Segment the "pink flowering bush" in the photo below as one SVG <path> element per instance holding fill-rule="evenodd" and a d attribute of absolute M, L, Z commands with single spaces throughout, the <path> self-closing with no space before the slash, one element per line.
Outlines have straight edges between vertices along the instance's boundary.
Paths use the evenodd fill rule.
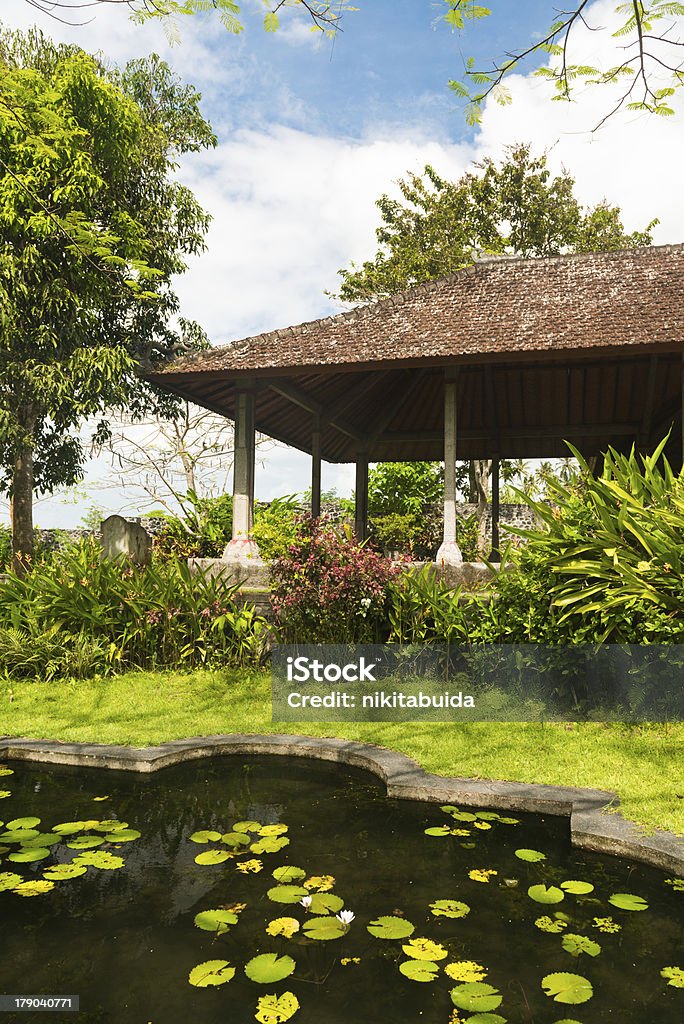
<path fill-rule="evenodd" d="M 382 642 L 387 632 L 387 608 L 390 583 L 400 568 L 368 545 L 360 545 L 348 529 L 338 531 L 324 521 L 303 519 L 299 522 L 297 537 L 285 555 L 274 561 L 271 567 L 271 592 L 275 620 L 281 640 L 287 643 L 319 643 Z"/>

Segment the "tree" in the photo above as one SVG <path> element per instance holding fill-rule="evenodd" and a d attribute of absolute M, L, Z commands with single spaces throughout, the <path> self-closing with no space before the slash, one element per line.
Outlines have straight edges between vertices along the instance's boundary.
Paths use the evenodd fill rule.
<path fill-rule="evenodd" d="M 671 116 L 674 112 L 671 99 L 684 84 L 684 65 L 682 61 L 684 4 L 667 0 L 625 0 L 614 7 L 617 23 L 612 32 L 616 63 L 602 69 L 585 63 L 577 51 L 578 30 L 585 28 L 594 33 L 604 33 L 609 30 L 591 12 L 592 0 L 577 0 L 566 10 L 560 11 L 549 4 L 554 16 L 547 29 L 534 33 L 532 44 L 508 52 L 485 68 L 477 68 L 473 57 L 467 59 L 464 71 L 465 82 L 451 81 L 450 86 L 457 96 L 467 101 L 467 118 L 470 123 L 479 123 L 485 101 L 490 95 L 503 105 L 511 101 L 504 82 L 527 59 L 551 59 L 534 73 L 553 83 L 555 100 L 570 101 L 578 89 L 590 83 L 617 87 L 612 103 L 595 126 L 594 131 L 620 109 L 645 111 L 662 116 Z M 448 9 L 444 17 L 453 30 L 463 31 L 468 23 L 487 17 L 492 12 L 474 0 L 443 0 Z"/>
<path fill-rule="evenodd" d="M 566 252 L 604 251 L 651 244 L 655 219 L 642 230 L 626 234 L 619 209 L 605 202 L 585 211 L 574 195 L 574 180 L 566 170 L 552 178 L 545 155 L 533 157 L 527 144 L 508 148 L 506 158 L 499 164 L 488 158 L 455 182 L 448 182 L 427 165 L 423 176 L 411 174 L 399 181 L 402 201 L 384 195 L 376 202 L 383 222 L 375 232 L 380 246 L 374 259 L 338 272 L 342 279 L 338 297 L 347 302 L 385 298 L 413 284 L 444 276 L 473 264 L 478 255 L 520 255 L 526 257 L 547 257 Z M 478 506 L 479 532 L 483 542 L 491 460 L 474 460 L 469 466 L 470 500 Z"/>
<path fill-rule="evenodd" d="M 0 33 L 0 488 L 11 495 L 15 567 L 21 571 L 33 547 L 32 495 L 77 481 L 86 455 L 76 428 L 87 417 L 101 417 L 97 435 L 101 442 L 108 434 L 107 410 L 126 407 L 135 418 L 154 412 L 172 414 L 177 401 L 141 379 L 139 369 L 196 345 L 194 326 L 181 322 L 182 336 L 168 326 L 179 306 L 170 278 L 184 270 L 184 255 L 200 252 L 209 219 L 188 189 L 171 179 L 177 155 L 214 145 L 214 136 L 199 110 L 199 93 L 178 81 L 157 57 L 134 61 L 121 70 L 109 69 L 77 47 L 57 47 L 40 33 Z"/>
<path fill-rule="evenodd" d="M 73 24 L 73 18 L 82 16 L 84 8 L 94 8 L 100 6 L 120 6 L 130 10 L 133 20 L 140 22 L 156 19 L 166 19 L 211 11 L 216 13 L 224 27 L 233 34 L 239 34 L 243 29 L 240 4 L 230 0 L 27 0 L 30 6 L 57 19 Z M 265 30 L 272 32 L 278 30 L 280 12 L 286 8 L 295 8 L 306 12 L 311 20 L 312 31 L 333 35 L 341 26 L 343 10 L 355 10 L 348 6 L 348 0 L 337 0 L 330 2 L 318 0 L 264 0 L 265 13 L 263 21 Z"/>

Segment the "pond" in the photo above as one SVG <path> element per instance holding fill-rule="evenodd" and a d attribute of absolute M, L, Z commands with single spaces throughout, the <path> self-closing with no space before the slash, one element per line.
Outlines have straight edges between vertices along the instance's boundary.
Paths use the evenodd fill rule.
<path fill-rule="evenodd" d="M 9 762 L 0 771 L 0 941 L 0 994 L 80 995 L 80 1013 L 6 1012 L 2 1024 L 54 1021 L 97 1022 L 101 1024 L 245 1024 L 255 1019 L 263 1024 L 447 1024 L 469 1020 L 473 1024 L 600 1024 L 680 1024 L 684 1017 L 684 883 L 650 868 L 571 849 L 566 819 L 387 800 L 382 785 L 367 774 L 344 767 L 297 759 L 234 756 L 188 763 L 149 775 Z"/>

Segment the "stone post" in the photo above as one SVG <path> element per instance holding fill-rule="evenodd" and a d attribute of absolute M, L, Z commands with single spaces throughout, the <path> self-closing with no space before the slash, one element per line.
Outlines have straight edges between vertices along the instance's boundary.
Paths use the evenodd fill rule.
<path fill-rule="evenodd" d="M 235 401 L 235 426 L 232 528 L 232 537 L 223 554 L 223 561 L 231 563 L 248 564 L 261 559 L 258 546 L 251 536 L 254 506 L 255 432 L 255 400 L 253 391 L 247 389 L 237 390 Z"/>
<path fill-rule="evenodd" d="M 457 380 L 455 375 L 445 377 L 444 392 L 444 525 L 443 542 L 437 553 L 436 560 L 437 564 L 455 565 L 463 562 L 462 554 L 456 540 L 456 470 L 455 466 L 457 446 Z"/>
<path fill-rule="evenodd" d="M 321 511 L 321 440 L 320 417 L 316 416 L 314 420 L 314 424 L 312 434 L 312 469 L 311 486 L 312 490 L 311 497 L 311 514 L 313 518 L 319 518 Z"/>
<path fill-rule="evenodd" d="M 491 544 L 490 561 L 495 562 L 500 561 L 500 460 L 496 457 L 492 462 L 491 510 L 492 517 L 491 536 Z"/>
<path fill-rule="evenodd" d="M 367 534 L 368 508 L 368 456 L 367 452 L 362 451 L 357 453 L 356 462 L 355 512 L 355 533 L 359 542 L 365 541 Z"/>

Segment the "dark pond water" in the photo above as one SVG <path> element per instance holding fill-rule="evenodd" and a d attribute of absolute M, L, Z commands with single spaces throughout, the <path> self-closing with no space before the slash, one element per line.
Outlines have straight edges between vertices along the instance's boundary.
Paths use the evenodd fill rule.
<path fill-rule="evenodd" d="M 464 982 L 446 976 L 444 965 L 474 960 L 501 999 L 493 1017 L 474 1017 L 475 1024 L 554 1024 L 565 1020 L 585 1024 L 680 1024 L 684 1019 L 684 989 L 669 986 L 659 973 L 666 967 L 684 967 L 684 895 L 655 870 L 570 849 L 566 820 L 514 814 L 517 824 L 490 817 L 456 820 L 437 806 L 386 800 L 382 786 L 364 773 L 308 761 L 233 757 L 174 767 L 151 776 L 10 764 L 15 772 L 0 779 L 10 796 L 0 800 L 0 819 L 4 824 L 29 815 L 40 818 L 40 833 L 71 820 L 91 825 L 51 846 L 49 857 L 30 864 L 9 861 L 17 843 L 0 855 L 0 870 L 39 880 L 51 864 L 68 863 L 85 852 L 65 847 L 78 835 L 117 836 L 93 828 L 92 819 L 119 819 L 142 836 L 122 845 L 107 841 L 98 847 L 126 860 L 122 869 L 90 868 L 79 877 L 55 882 L 52 891 L 28 898 L 9 890 L 0 892 L 0 993 L 79 994 L 81 1013 L 0 1013 L 1 1024 L 66 1021 L 120 1024 L 246 1024 L 254 1020 L 260 996 L 293 992 L 300 1003 L 294 1024 L 441 1024 L 473 1018 L 473 1010 L 455 1010 L 449 992 Z M 297 903 L 274 903 L 265 893 L 277 884 L 271 873 L 281 865 L 299 866 L 310 876 L 334 875 L 334 892 L 356 916 L 347 934 L 330 941 L 268 936 L 265 928 L 272 919 L 292 917 L 303 923 L 310 915 Z M 229 833 L 234 822 L 286 823 L 290 844 L 276 853 L 247 853 L 214 865 L 196 864 L 196 855 L 224 846 L 189 841 L 198 829 Z M 416 927 L 411 938 L 428 938 L 443 948 L 433 953 L 437 979 L 423 984 L 402 976 L 398 966 L 409 959 L 400 948 L 411 940 L 388 941 L 369 935 L 367 924 L 381 915 L 402 916 Z M 591 983 L 593 996 L 579 1005 L 559 1003 L 542 991 L 541 979 L 555 973 L 578 975 Z M 294 958 L 294 974 L 276 983 L 258 984 L 245 976 L 244 965 L 256 955 L 271 952 Z M 187 977 L 196 964 L 221 959 L 238 968 L 233 979 L 218 988 L 193 988 Z M 245 903 L 237 923 L 221 936 L 194 927 L 198 912 Z M 558 886 L 569 879 L 593 884 L 591 894 L 565 893 L 562 903 L 543 905 L 527 896 L 530 885 Z M 574 956 L 561 945 L 567 934 L 584 936 L 600 945 L 600 954 Z M 471 911 L 458 919 L 433 915 L 429 906 L 439 899 L 465 902 Z M 615 892 L 642 897 L 649 909 L 629 912 L 607 902 Z M 541 932 L 534 921 L 560 912 L 567 916 L 563 933 Z M 471 834 L 431 836 L 424 829 L 445 824 Z M 517 848 L 543 852 L 547 859 L 529 863 L 515 856 Z M 257 858 L 264 865 L 260 873 L 241 873 L 236 864 Z M 598 931 L 593 918 L 610 918 L 620 930 Z M 468 877 L 472 870 L 494 870 L 487 883 Z"/>

